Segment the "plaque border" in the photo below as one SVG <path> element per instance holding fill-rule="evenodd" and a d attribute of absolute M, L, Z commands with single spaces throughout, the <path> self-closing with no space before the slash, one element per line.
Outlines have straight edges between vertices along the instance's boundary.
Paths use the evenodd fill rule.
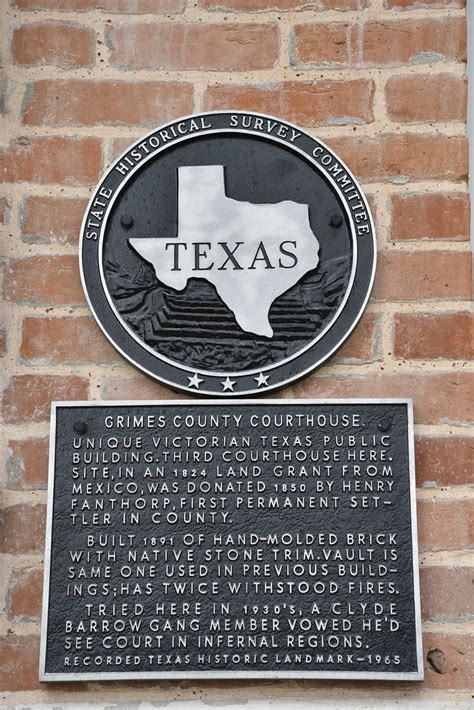
<path fill-rule="evenodd" d="M 80 231 L 79 248 L 79 261 L 81 281 L 86 300 L 95 320 L 107 339 L 120 354 L 140 371 L 177 391 L 202 396 L 229 398 L 245 397 L 275 391 L 317 369 L 332 357 L 343 345 L 357 326 L 366 308 L 373 288 L 377 263 L 377 243 L 374 222 L 368 199 L 359 181 L 341 158 L 322 140 L 292 122 L 261 112 L 226 109 L 212 111 L 198 112 L 177 118 L 159 125 L 130 144 L 111 164 L 102 174 L 85 211 Z M 129 329 L 113 304 L 103 276 L 102 249 L 105 231 L 112 207 L 123 186 L 153 157 L 169 148 L 200 136 L 217 135 L 222 132 L 250 135 L 283 145 L 301 156 L 315 167 L 335 189 L 341 201 L 341 206 L 349 221 L 351 234 L 357 258 L 353 265 L 350 283 L 342 304 L 326 328 L 304 348 L 282 362 L 272 365 L 266 365 L 263 369 L 253 368 L 243 373 L 237 371 L 221 373 L 183 365 L 157 354 Z M 85 238 L 87 221 L 95 200 L 118 164 L 136 147 L 141 143 L 160 131 L 179 122 L 199 118 L 226 115 L 249 116 L 277 121 L 298 131 L 313 143 L 326 151 L 345 171 L 360 194 L 369 218 L 370 232 L 365 236 L 370 239 L 373 252 L 370 265 L 370 272 L 363 298 L 355 315 L 351 316 L 348 306 L 354 287 L 359 255 L 358 239 L 355 233 L 355 220 L 346 198 L 332 176 L 305 150 L 277 137 L 257 130 L 231 127 L 206 129 L 194 134 L 181 136 L 155 148 L 119 179 L 100 225 L 98 239 L 90 242 Z M 313 350 L 319 344 L 330 337 L 332 331 L 340 328 L 342 317 L 349 318 L 350 325 L 342 333 L 337 335 L 337 342 L 325 346 L 323 354 L 315 356 Z M 99 303 L 88 283 L 92 279 L 89 259 L 98 271 L 101 293 L 105 298 L 105 304 Z M 222 383 L 219 378 L 228 376 L 244 383 L 244 388 L 230 392 L 219 387 Z M 253 374 L 267 372 L 277 380 L 263 386 L 255 386 Z M 207 382 L 202 388 L 187 382 L 189 375 L 201 375 Z M 118 324 L 120 337 L 112 334 L 113 327 Z M 162 369 L 156 370 L 157 361 Z M 295 362 L 299 364 L 295 371 Z"/>
<path fill-rule="evenodd" d="M 181 400 L 125 400 L 51 401 L 51 419 L 49 443 L 49 461 L 46 532 L 45 539 L 44 572 L 40 641 L 39 682 L 161 680 L 254 679 L 323 679 L 336 681 L 341 680 L 424 681 L 419 572 L 415 466 L 413 401 L 409 398 L 371 398 L 301 399 L 285 400 L 279 399 L 241 399 L 217 400 L 203 399 Z M 412 672 L 340 671 L 274 671 L 252 670 L 240 671 L 217 670 L 189 671 L 140 671 L 76 673 L 50 673 L 46 671 L 47 636 L 54 495 L 55 451 L 57 410 L 61 408 L 134 406 L 214 406 L 258 405 L 336 405 L 405 404 L 407 409 L 407 428 L 410 489 L 410 511 L 412 546 L 414 612 L 417 670 Z"/>

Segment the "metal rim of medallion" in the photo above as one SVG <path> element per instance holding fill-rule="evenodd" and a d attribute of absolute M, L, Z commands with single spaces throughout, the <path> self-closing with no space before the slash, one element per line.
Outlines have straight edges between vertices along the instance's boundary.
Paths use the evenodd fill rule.
<path fill-rule="evenodd" d="M 107 338 L 122 356 L 147 375 L 175 389 L 201 395 L 235 397 L 269 392 L 301 378 L 321 365 L 339 349 L 354 329 L 366 307 L 374 282 L 376 262 L 376 242 L 373 221 L 367 200 L 359 184 L 343 161 L 321 141 L 311 136 L 292 123 L 261 113 L 228 110 L 199 113 L 175 119 L 159 126 L 132 144 L 119 156 L 102 177 L 90 200 L 83 219 L 80 238 L 80 266 L 81 280 L 88 304 L 98 324 Z M 107 288 L 103 272 L 102 253 L 105 232 L 112 208 L 123 187 L 144 165 L 158 154 L 184 142 L 203 136 L 220 134 L 246 134 L 283 146 L 311 164 L 336 194 L 349 224 L 353 250 L 353 259 L 350 280 L 343 299 L 335 315 L 316 337 L 295 354 L 276 364 L 265 365 L 259 369 L 223 373 L 199 369 L 170 360 L 152 349 L 132 332 L 118 313 Z M 220 120 L 230 116 L 274 121 L 290 130 L 297 131 L 304 145 L 296 146 L 288 141 L 255 128 L 237 128 L 230 125 L 213 126 L 182 135 L 163 144 L 159 139 L 137 163 L 129 157 L 132 151 L 172 126 L 201 121 L 203 126 L 214 117 Z M 341 168 L 349 182 L 351 190 L 363 204 L 367 216 L 368 232 L 357 233 L 357 226 L 349 201 L 327 168 L 334 166 Z M 130 170 L 118 178 L 117 165 L 128 159 Z"/>

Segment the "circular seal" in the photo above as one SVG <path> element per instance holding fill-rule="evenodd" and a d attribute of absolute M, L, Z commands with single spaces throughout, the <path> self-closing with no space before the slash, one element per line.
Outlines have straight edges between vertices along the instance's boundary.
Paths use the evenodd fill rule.
<path fill-rule="evenodd" d="M 174 388 L 204 395 L 238 396 L 266 392 L 287 384 L 314 369 L 335 353 L 356 325 L 367 302 L 375 273 L 376 249 L 372 217 L 362 190 L 346 166 L 327 146 L 295 126 L 276 118 L 249 112 L 225 111 L 183 117 L 160 127 L 131 146 L 111 167 L 92 196 L 83 221 L 81 240 L 81 276 L 90 307 L 108 339 L 130 361 L 144 372 Z"/>

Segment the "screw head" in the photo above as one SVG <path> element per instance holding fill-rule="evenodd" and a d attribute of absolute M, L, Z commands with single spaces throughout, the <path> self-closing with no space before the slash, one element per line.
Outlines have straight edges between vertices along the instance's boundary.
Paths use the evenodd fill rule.
<path fill-rule="evenodd" d="M 83 421 L 76 421 L 73 426 L 74 431 L 79 434 L 84 435 L 87 431 L 87 423 Z"/>
<path fill-rule="evenodd" d="M 380 431 L 385 432 L 389 431 L 391 427 L 391 421 L 387 418 L 382 418 L 378 421 L 377 426 Z"/>
<path fill-rule="evenodd" d="M 330 218 L 329 223 L 331 227 L 335 228 L 339 228 L 343 223 L 343 219 L 341 215 L 339 214 L 332 214 Z"/>
<path fill-rule="evenodd" d="M 133 227 L 134 223 L 134 220 L 132 216 L 128 215 L 122 215 L 121 219 L 120 220 L 121 224 L 125 229 L 129 229 Z"/>

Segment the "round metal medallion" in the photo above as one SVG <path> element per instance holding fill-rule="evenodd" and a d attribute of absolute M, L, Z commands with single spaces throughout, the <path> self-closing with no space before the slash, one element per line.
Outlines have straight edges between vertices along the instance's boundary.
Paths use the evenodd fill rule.
<path fill-rule="evenodd" d="M 302 376 L 327 360 L 350 334 L 363 312 L 373 283 L 376 256 L 375 237 L 370 211 L 362 190 L 342 161 L 325 145 L 293 125 L 276 118 L 248 112 L 229 111 L 194 115 L 163 125 L 134 144 L 114 163 L 95 191 L 84 217 L 81 239 L 81 275 L 90 306 L 105 335 L 124 356 L 144 372 L 174 388 L 206 395 L 240 396 L 273 390 Z"/>

